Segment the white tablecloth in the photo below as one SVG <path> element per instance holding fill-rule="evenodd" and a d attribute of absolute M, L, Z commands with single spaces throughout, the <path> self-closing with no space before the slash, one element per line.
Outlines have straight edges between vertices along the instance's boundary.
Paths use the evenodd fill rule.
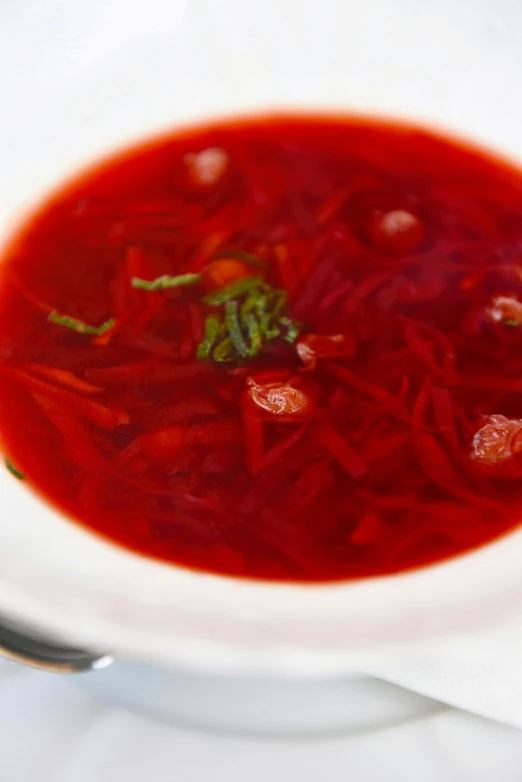
<path fill-rule="evenodd" d="M 289 782 L 317 782 L 322 779 L 332 782 L 456 782 L 519 782 L 522 778 L 522 732 L 447 707 L 429 718 L 371 734 L 333 739 L 301 742 L 238 739 L 187 732 L 131 714 L 102 703 L 82 691 L 74 677 L 63 678 L 22 668 L 10 663 L 0 662 L 0 782 L 207 782 Z"/>

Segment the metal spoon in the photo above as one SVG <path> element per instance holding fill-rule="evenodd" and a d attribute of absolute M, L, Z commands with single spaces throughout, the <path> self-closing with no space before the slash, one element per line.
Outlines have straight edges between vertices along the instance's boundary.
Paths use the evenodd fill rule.
<path fill-rule="evenodd" d="M 113 657 L 108 654 L 97 653 L 60 644 L 49 639 L 43 635 L 4 618 L 0 618 L 0 655 L 15 662 L 31 666 L 47 672 L 62 673 L 84 672 L 109 666 L 113 661 Z"/>

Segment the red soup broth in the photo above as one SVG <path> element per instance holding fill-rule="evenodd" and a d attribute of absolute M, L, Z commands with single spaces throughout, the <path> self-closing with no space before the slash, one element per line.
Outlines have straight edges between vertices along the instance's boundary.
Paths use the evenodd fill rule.
<path fill-rule="evenodd" d="M 492 540 L 517 524 L 522 512 L 522 172 L 462 144 L 414 127 L 353 119 L 298 116 L 243 120 L 175 133 L 118 155 L 69 184 L 41 207 L 4 253 L 0 277 L 0 434 L 9 467 L 74 520 L 135 552 L 199 570 L 265 579 L 323 581 L 374 576 L 432 563 Z"/>

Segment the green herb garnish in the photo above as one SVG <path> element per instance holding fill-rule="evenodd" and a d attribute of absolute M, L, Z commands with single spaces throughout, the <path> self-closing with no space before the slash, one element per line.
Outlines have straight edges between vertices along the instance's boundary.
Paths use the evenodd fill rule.
<path fill-rule="evenodd" d="M 24 480 L 26 476 L 21 472 L 14 467 L 8 458 L 5 458 L 5 463 L 6 467 L 10 473 L 14 475 L 17 479 L 22 480 Z"/>
<path fill-rule="evenodd" d="M 264 339 L 270 339 L 278 336 L 279 332 L 274 330 L 271 326 L 271 315 L 270 304 L 268 296 L 260 295 L 255 302 L 255 308 L 259 324 L 261 334 Z"/>
<path fill-rule="evenodd" d="M 275 319 L 279 318 L 286 305 L 287 301 L 287 296 L 286 291 L 280 290 L 275 290 L 271 298 L 272 300 L 272 317 Z"/>
<path fill-rule="evenodd" d="M 209 315 L 206 321 L 204 337 L 197 350 L 197 358 L 200 360 L 209 358 L 211 351 L 217 340 L 222 329 L 221 321 L 217 315 Z"/>
<path fill-rule="evenodd" d="M 520 326 L 520 322 L 518 320 L 511 318 L 504 318 L 502 322 L 504 326 L 505 325 L 509 327 L 515 328 Z"/>
<path fill-rule="evenodd" d="M 220 288 L 203 298 L 203 303 L 215 306 L 223 304 L 227 301 L 237 298 L 246 292 L 254 288 L 264 287 L 264 283 L 260 277 L 247 276 L 239 279 L 227 285 Z"/>
<path fill-rule="evenodd" d="M 213 352 L 212 356 L 213 360 L 221 363 L 234 361 L 237 355 L 231 338 L 227 337 L 217 345 Z"/>
<path fill-rule="evenodd" d="M 297 324 L 287 317 L 281 317 L 280 322 L 286 329 L 286 333 L 284 338 L 287 342 L 292 343 L 296 340 L 299 334 L 299 328 Z"/>
<path fill-rule="evenodd" d="M 243 337 L 241 325 L 238 314 L 239 306 L 237 301 L 233 299 L 228 299 L 225 304 L 225 324 L 233 345 L 240 357 L 247 357 L 250 353 L 249 349 Z"/>
<path fill-rule="evenodd" d="M 244 277 L 207 295 L 202 301 L 217 311 L 208 315 L 205 326 L 205 337 L 198 347 L 197 356 L 200 359 L 210 358 L 218 362 L 229 362 L 256 357 L 268 343 L 280 337 L 292 344 L 299 334 L 299 325 L 285 314 L 287 300 L 286 291 L 272 288 L 259 277 Z"/>
<path fill-rule="evenodd" d="M 101 335 L 107 332 L 114 326 L 115 322 L 114 318 L 111 318 L 99 326 L 93 326 L 74 318 L 59 314 L 56 310 L 51 312 L 48 318 L 50 322 L 66 327 L 79 333 L 94 335 Z"/>
<path fill-rule="evenodd" d="M 220 363 L 228 363 L 253 358 L 259 354 L 267 343 L 280 337 L 290 343 L 295 341 L 299 333 L 299 326 L 286 315 L 287 295 L 284 290 L 276 289 L 266 283 L 263 277 L 247 275 L 221 287 L 202 297 L 201 303 L 211 310 L 205 320 L 204 336 L 197 348 L 196 356 L 198 360 L 211 360 Z M 202 283 L 203 274 L 188 273 L 177 276 L 164 275 L 150 281 L 132 277 L 132 287 L 148 291 L 156 291 Z M 214 258 L 237 258 L 259 268 L 266 266 L 256 256 L 240 251 L 223 251 L 216 254 Z"/>
<path fill-rule="evenodd" d="M 262 345 L 262 339 L 259 324 L 254 314 L 248 312 L 244 317 L 243 321 L 245 324 L 248 334 L 248 338 L 250 345 L 250 355 L 253 357 L 257 355 Z"/>
<path fill-rule="evenodd" d="M 137 277 L 133 277 L 131 283 L 133 288 L 149 291 L 155 291 L 187 286 L 198 284 L 201 280 L 201 275 L 197 273 L 187 273 L 177 276 L 163 275 L 151 281 L 145 280 Z"/>

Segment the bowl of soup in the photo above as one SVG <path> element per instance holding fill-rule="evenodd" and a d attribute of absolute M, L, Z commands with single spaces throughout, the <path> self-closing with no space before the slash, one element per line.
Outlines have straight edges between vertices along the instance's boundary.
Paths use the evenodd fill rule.
<path fill-rule="evenodd" d="M 3 90 L 0 287 L 0 439 L 4 468 L 0 476 L 0 610 L 62 639 L 148 662 L 232 673 L 329 678 L 364 669 L 365 662 L 515 622 L 519 620 L 522 489 L 522 180 L 517 42 L 491 5 L 410 4 L 301 4 L 299 12 L 283 2 L 254 7 L 230 1 L 187 8 L 180 26 L 132 42 L 61 79 L 36 63 L 23 78 L 34 89 L 32 104 L 19 100 L 16 72 L 6 79 Z"/>

